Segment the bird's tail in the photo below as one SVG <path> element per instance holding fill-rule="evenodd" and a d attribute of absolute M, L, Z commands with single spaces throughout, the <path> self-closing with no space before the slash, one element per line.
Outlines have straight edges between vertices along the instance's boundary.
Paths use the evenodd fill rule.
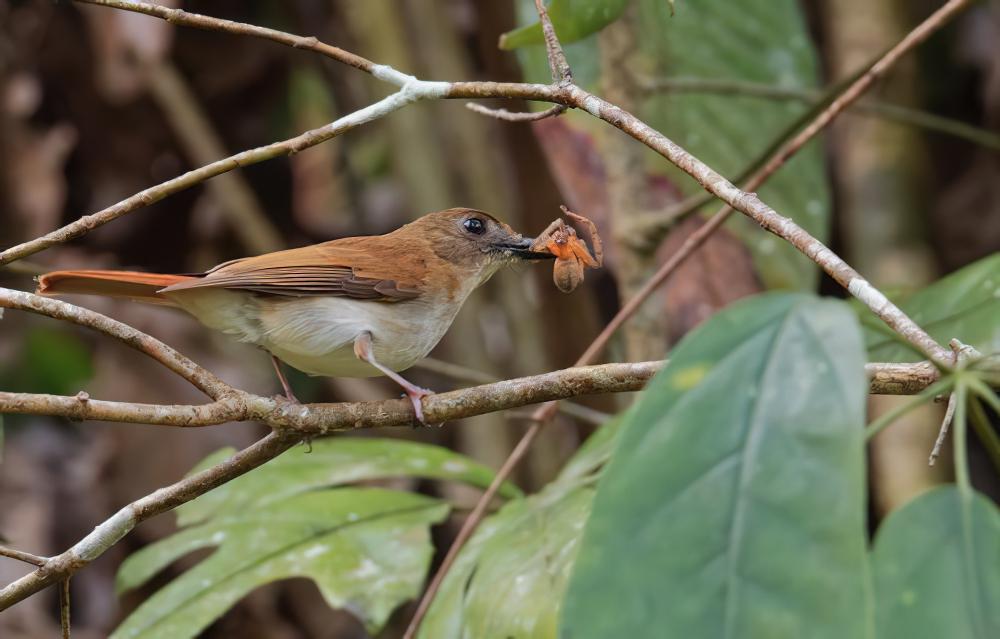
<path fill-rule="evenodd" d="M 48 296 L 66 294 L 87 294 L 129 299 L 141 302 L 174 306 L 175 304 L 167 297 L 159 295 L 158 291 L 166 287 L 192 279 L 192 276 L 182 275 L 156 274 L 126 271 L 102 270 L 67 270 L 51 272 L 38 277 L 37 294 Z"/>

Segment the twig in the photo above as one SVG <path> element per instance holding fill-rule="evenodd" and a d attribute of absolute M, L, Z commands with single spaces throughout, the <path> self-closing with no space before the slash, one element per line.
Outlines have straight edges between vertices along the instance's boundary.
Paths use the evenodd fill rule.
<path fill-rule="evenodd" d="M 572 74 L 567 60 L 552 23 L 542 0 L 535 0 L 535 6 L 539 17 L 544 39 L 553 82 L 560 85 L 569 85 L 572 81 Z"/>
<path fill-rule="evenodd" d="M 77 2 L 105 6 L 140 13 L 159 18 L 175 24 L 202 29 L 255 37 L 270 40 L 296 48 L 315 52 L 368 73 L 373 73 L 375 63 L 358 55 L 324 43 L 313 37 L 306 37 L 294 35 L 285 32 L 258 26 L 215 18 L 149 3 L 134 2 L 127 0 L 76 0 Z"/>
<path fill-rule="evenodd" d="M 470 102 L 465 105 L 468 110 L 500 120 L 511 122 L 533 122 L 560 115 L 568 109 L 563 105 L 555 105 L 544 110 L 535 112 L 515 112 L 502 108 L 492 108 L 486 107 L 477 103 Z"/>
<path fill-rule="evenodd" d="M 47 558 L 3 546 L 0 546 L 0 556 L 4 556 L 37 566 L 41 566 L 45 564 L 48 559 Z"/>
<path fill-rule="evenodd" d="M 127 505 L 68 550 L 45 561 L 39 569 L 19 579 L 0 590 L 0 611 L 55 583 L 62 581 L 91 562 L 120 540 L 140 522 L 160 513 L 165 512 L 257 467 L 282 453 L 299 441 L 298 437 L 285 434 L 272 433 L 223 462 L 148 495 Z"/>
<path fill-rule="evenodd" d="M 954 378 L 945 378 L 931 385 L 915 396 L 909 401 L 896 406 L 883 414 L 866 426 L 865 433 L 866 439 L 871 439 L 899 418 L 922 405 L 934 400 L 939 394 L 950 391 L 954 385 Z"/>
<path fill-rule="evenodd" d="M 950 393 L 945 415 L 943 419 L 936 439 L 928 459 L 928 466 L 934 466 L 942 448 L 950 426 L 954 417 L 957 399 L 957 393 Z"/>
<path fill-rule="evenodd" d="M 70 607 L 70 578 L 68 577 L 60 582 L 59 598 L 60 612 L 60 622 L 62 637 L 64 639 L 70 639 L 71 634 L 70 615 L 71 610 Z"/>

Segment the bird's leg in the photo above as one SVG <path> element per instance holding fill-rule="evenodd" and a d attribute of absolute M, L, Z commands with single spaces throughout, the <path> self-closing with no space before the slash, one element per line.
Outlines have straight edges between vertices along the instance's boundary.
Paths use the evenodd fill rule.
<path fill-rule="evenodd" d="M 287 379 L 282 370 L 280 360 L 272 354 L 271 356 L 271 360 L 277 375 L 284 391 L 286 398 L 290 401 L 296 403 L 300 403 L 294 394 Z"/>
<path fill-rule="evenodd" d="M 294 394 L 287 379 L 282 370 L 280 360 L 271 353 L 271 360 L 273 365 L 284 391 L 286 397 L 289 401 L 297 404 L 301 403 Z M 311 437 L 307 435 L 303 437 L 302 443 L 306 446 L 306 453 L 312 453 Z"/>
<path fill-rule="evenodd" d="M 428 425 L 424 418 L 421 402 L 422 398 L 434 394 L 434 392 L 415 385 L 405 379 L 396 372 L 381 364 L 374 357 L 371 334 L 366 331 L 356 338 L 354 344 L 355 355 L 361 360 L 373 366 L 401 386 L 413 405 L 416 417 L 421 424 Z"/>

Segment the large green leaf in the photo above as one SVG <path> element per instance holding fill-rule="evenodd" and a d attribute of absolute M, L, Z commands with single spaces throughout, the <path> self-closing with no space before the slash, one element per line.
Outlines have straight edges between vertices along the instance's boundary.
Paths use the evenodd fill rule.
<path fill-rule="evenodd" d="M 970 264 L 912 295 L 897 300 L 903 311 L 940 343 L 945 344 L 954 337 L 986 354 L 1000 353 L 1000 252 Z M 916 351 L 896 333 L 887 327 L 865 307 L 860 312 L 865 327 L 869 358 L 874 361 L 908 362 L 921 360 L 925 357 Z"/>
<path fill-rule="evenodd" d="M 677 3 L 675 16 L 666 0 L 637 0 L 635 26 L 636 57 L 627 63 L 636 74 L 653 80 L 692 77 L 757 82 L 788 88 L 815 88 L 818 83 L 818 60 L 797 0 L 750 0 L 736 4 L 727 0 L 687 0 Z M 652 92 L 636 108 L 638 116 L 730 179 L 735 179 L 808 109 L 808 105 L 735 95 Z M 815 140 L 801 150 L 759 190 L 763 200 L 823 241 L 827 238 L 830 198 L 821 145 Z M 767 287 L 813 290 L 819 277 L 816 265 L 792 246 L 770 234 L 740 214 L 729 223 L 745 239 L 753 255 L 756 269 Z M 565 48 L 577 82 L 600 93 L 597 38 L 584 39 Z M 527 81 L 550 82 L 544 46 L 534 46 L 519 50 L 519 59 Z M 651 151 L 647 168 L 653 175 L 666 175 L 687 195 L 699 192 L 702 187 Z M 518 1 L 520 21 L 534 21 L 533 1 Z M 599 130 L 587 122 L 588 115 L 572 114 L 564 121 L 593 132 Z M 704 208 L 713 213 L 721 204 L 717 200 Z"/>
<path fill-rule="evenodd" d="M 453 480 L 485 488 L 493 478 L 494 472 L 464 456 L 441 447 L 395 439 L 335 437 L 314 441 L 310 453 L 307 448 L 297 447 L 251 473 L 246 474 L 178 508 L 178 524 L 183 526 L 201 522 L 209 517 L 225 515 L 271 503 L 308 490 L 373 479 L 406 476 Z M 232 454 L 233 450 L 220 450 L 200 463 L 192 472 L 214 465 Z M 506 484 L 500 493 L 507 497 L 517 496 L 520 492 L 512 484 Z"/>
<path fill-rule="evenodd" d="M 630 0 L 552 0 L 547 7 L 547 11 L 561 43 L 571 43 L 582 39 L 596 32 L 619 17 Z M 531 44 L 544 44 L 544 39 L 540 23 L 536 20 L 534 23 L 521 27 L 503 35 L 500 41 L 501 48 L 512 49 Z M 535 10 L 532 2 L 532 12 Z"/>
<path fill-rule="evenodd" d="M 863 348 L 857 322 L 846 304 L 802 295 L 770 294 L 733 305 L 696 330 L 675 349 L 668 365 L 648 386 L 636 408 L 625 418 L 616 450 L 602 477 L 563 608 L 561 636 L 574 639 L 614 637 L 813 638 L 871 637 L 872 616 L 865 536 L 864 446 L 863 436 L 865 389 Z"/>
<path fill-rule="evenodd" d="M 1000 512 L 991 501 L 973 492 L 965 498 L 955 486 L 943 486 L 921 495 L 887 517 L 876 535 L 873 558 L 879 636 L 885 639 L 914 639 L 947 637 L 951 639 L 994 639 L 1000 635 Z"/>
<path fill-rule="evenodd" d="M 421 629 L 421 639 L 455 639 L 497 637 L 508 639 L 555 639 L 561 602 L 594 494 L 594 484 L 619 431 L 617 422 L 610 422 L 596 432 L 573 457 L 556 480 L 535 496 L 510 501 L 497 513 L 485 519 L 449 571 Z"/>
<path fill-rule="evenodd" d="M 175 560 L 199 548 L 218 547 L 214 553 L 145 601 L 114 633 L 114 637 L 181 639 L 196 635 L 252 589 L 270 582 L 293 577 L 308 577 L 315 581 L 329 605 L 349 609 L 374 633 L 397 605 L 419 594 L 432 552 L 428 527 L 447 516 L 448 506 L 431 498 L 408 493 L 372 488 L 343 488 L 299 494 L 284 501 L 212 519 L 207 523 L 188 529 L 131 555 L 118 574 L 118 589 L 123 591 L 139 586 Z"/>

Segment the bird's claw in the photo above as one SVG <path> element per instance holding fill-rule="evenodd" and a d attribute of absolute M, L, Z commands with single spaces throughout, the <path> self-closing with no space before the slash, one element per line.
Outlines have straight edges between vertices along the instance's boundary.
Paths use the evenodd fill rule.
<path fill-rule="evenodd" d="M 436 394 L 431 390 L 415 386 L 406 390 L 406 395 L 410 400 L 415 412 L 416 420 L 424 426 L 440 426 L 444 423 L 434 424 L 428 424 L 424 416 L 422 405 L 422 398 Z"/>

